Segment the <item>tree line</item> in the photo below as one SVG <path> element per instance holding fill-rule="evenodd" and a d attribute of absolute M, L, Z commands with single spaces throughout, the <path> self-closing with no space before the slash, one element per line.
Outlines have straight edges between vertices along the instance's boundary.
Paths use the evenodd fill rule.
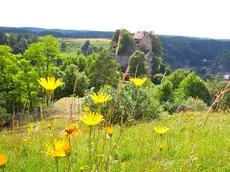
<path fill-rule="evenodd" d="M 106 50 L 102 47 L 96 48 L 88 41 L 82 46 L 81 51 L 66 53 L 62 48 L 61 42 L 55 37 L 49 35 L 33 41 L 27 41 L 25 50 L 19 53 L 14 51 L 14 44 L 10 44 L 0 45 L 0 114 L 6 113 L 10 114 L 21 111 L 25 109 L 32 114 L 34 110 L 46 102 L 43 90 L 39 87 L 38 80 L 42 77 L 54 76 L 56 78 L 60 78 L 65 84 L 56 90 L 53 100 L 70 96 L 77 96 L 82 97 L 86 95 L 89 90 L 96 91 L 107 88 L 106 85 L 116 90 L 123 74 L 119 64 L 111 53 L 112 53 L 118 44 L 114 46 L 114 40 L 117 39 L 115 34 L 114 39 L 111 41 L 110 50 Z M 157 36 L 151 33 L 153 57 L 152 66 L 152 72 L 149 76 L 147 72 L 148 65 L 145 53 L 139 50 L 131 52 L 128 62 L 128 66 L 129 77 L 147 77 L 146 88 L 142 102 L 147 99 L 151 102 L 146 102 L 143 106 L 147 109 L 158 107 L 162 109 L 174 112 L 182 105 L 190 105 L 199 100 L 201 107 L 209 105 L 214 97 L 218 90 L 224 87 L 227 83 L 214 79 L 207 82 L 199 77 L 195 72 L 183 69 L 177 70 L 171 73 L 170 66 L 165 64 L 161 43 Z M 133 43 L 131 32 L 125 31 L 121 37 L 121 43 L 119 49 L 123 54 L 126 50 L 123 46 L 127 46 L 127 40 Z M 127 99 L 126 103 L 132 100 L 129 95 L 131 87 L 127 85 L 124 92 Z M 230 95 L 226 95 L 221 106 L 227 109 L 230 107 L 227 103 Z M 1 39 L 9 42 L 10 35 L 6 35 L 8 39 Z M 26 39 L 27 37 L 21 37 Z M 28 39 L 32 39 L 30 36 Z"/>

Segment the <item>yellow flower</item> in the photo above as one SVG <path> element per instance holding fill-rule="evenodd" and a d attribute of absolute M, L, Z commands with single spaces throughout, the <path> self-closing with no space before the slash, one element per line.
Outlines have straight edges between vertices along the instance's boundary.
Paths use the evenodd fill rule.
<path fill-rule="evenodd" d="M 7 156 L 2 154 L 1 156 L 0 154 L 0 168 L 4 168 L 7 163 Z"/>
<path fill-rule="evenodd" d="M 96 93 L 98 94 L 94 93 L 91 95 L 91 97 L 95 104 L 101 105 L 102 104 L 107 102 L 107 101 L 111 100 L 111 97 L 103 93 Z"/>
<path fill-rule="evenodd" d="M 138 88 L 140 88 L 146 80 L 148 78 L 142 78 L 144 79 L 138 78 L 130 78 L 130 81 Z"/>
<path fill-rule="evenodd" d="M 66 141 L 68 140 L 58 141 L 58 143 L 55 139 L 53 144 L 48 143 L 46 144 L 47 150 L 47 154 L 52 157 L 55 158 L 64 157 L 69 153 L 71 148 L 68 142 Z"/>
<path fill-rule="evenodd" d="M 64 129 L 62 133 L 65 137 L 78 136 L 79 136 L 81 132 L 78 126 L 79 125 L 73 124 L 70 125 Z"/>
<path fill-rule="evenodd" d="M 38 81 L 41 86 L 46 90 L 46 92 L 49 96 L 52 95 L 52 94 L 56 88 L 62 85 L 64 83 L 58 79 L 56 81 L 54 77 L 47 77 L 47 79 L 43 78 L 40 78 Z"/>
<path fill-rule="evenodd" d="M 169 129 L 165 127 L 154 127 L 155 132 L 159 134 L 160 135 L 162 135 L 166 133 Z"/>
<path fill-rule="evenodd" d="M 109 135 L 112 135 L 113 133 L 113 128 L 111 127 L 107 127 L 106 130 Z"/>
<path fill-rule="evenodd" d="M 102 121 L 104 120 L 102 115 L 98 113 L 94 112 L 87 112 L 89 113 L 85 113 L 82 117 L 81 115 L 80 120 L 81 121 L 86 125 L 90 127 L 98 124 Z"/>

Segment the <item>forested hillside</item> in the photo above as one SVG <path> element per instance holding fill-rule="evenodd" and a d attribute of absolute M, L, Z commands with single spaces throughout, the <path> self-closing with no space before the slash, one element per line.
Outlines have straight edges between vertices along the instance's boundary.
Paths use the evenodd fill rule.
<path fill-rule="evenodd" d="M 172 69 L 183 68 L 192 69 L 197 71 L 202 75 L 205 73 L 212 73 L 219 72 L 224 73 L 230 71 L 229 67 L 230 65 L 230 40 L 217 40 L 205 38 L 197 38 L 177 36 L 169 36 L 161 35 L 160 38 L 162 43 L 164 55 L 164 59 L 166 63 L 170 65 Z M 50 29 L 39 28 L 27 27 L 18 28 L 6 27 L 0 27 L 0 32 L 11 33 L 32 33 L 38 36 L 43 36 L 51 34 L 56 37 L 82 38 L 112 38 L 113 32 L 96 31 L 80 30 L 72 30 Z M 22 52 L 27 47 L 21 48 L 23 50 L 16 50 L 19 48 L 15 47 L 14 50 L 16 52 Z M 0 36 L 0 43 L 4 45 L 2 33 Z M 19 44 L 23 44 L 23 39 L 22 41 L 19 36 L 18 42 L 22 42 Z M 33 42 L 36 40 L 35 37 Z M 10 44 L 8 43 L 7 45 L 12 45 Z"/>
<path fill-rule="evenodd" d="M 167 63 L 173 68 L 180 68 L 189 67 L 187 68 L 196 67 L 205 67 L 209 69 L 214 72 L 225 72 L 229 71 L 230 61 L 230 40 L 217 40 L 211 39 L 193 38 L 189 37 L 171 36 L 161 36 L 161 40 L 164 48 L 164 56 Z"/>
<path fill-rule="evenodd" d="M 38 28 L 28 27 L 23 27 L 19 28 L 13 27 L 0 27 L 0 32 L 11 33 L 26 33 L 28 32 L 36 34 L 39 36 L 52 35 L 56 37 L 61 37 L 80 38 L 111 38 L 113 33 L 114 32 L 100 31 L 81 30 L 71 30 L 53 29 Z"/>

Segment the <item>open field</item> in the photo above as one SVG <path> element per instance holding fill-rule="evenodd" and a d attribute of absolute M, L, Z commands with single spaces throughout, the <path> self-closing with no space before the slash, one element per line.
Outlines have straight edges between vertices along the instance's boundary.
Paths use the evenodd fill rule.
<path fill-rule="evenodd" d="M 95 38 L 63 38 L 62 40 L 67 43 L 67 45 L 71 47 L 76 49 L 80 49 L 85 42 L 85 41 L 89 40 L 91 44 L 97 47 L 102 47 L 106 49 L 110 48 L 109 47 L 109 44 L 111 40 L 110 39 L 98 38 L 99 39 Z"/>
<path fill-rule="evenodd" d="M 211 114 L 204 130 L 202 126 L 204 119 L 204 113 L 196 112 L 187 112 L 183 114 L 175 114 L 171 116 L 163 115 L 161 120 L 157 120 L 147 123 L 136 123 L 130 126 L 123 127 L 115 126 L 113 137 L 110 144 L 115 148 L 109 155 L 107 151 L 100 155 L 102 157 L 110 156 L 110 162 L 109 171 L 119 172 L 122 171 L 132 172 L 145 171 L 224 171 L 230 171 L 230 120 L 230 114 L 225 114 L 215 113 Z M 29 128 L 19 131 L 3 131 L 0 133 L 1 139 L 0 146 L 1 154 L 5 153 L 8 157 L 8 163 L 4 171 L 16 172 L 19 171 L 35 171 L 49 172 L 56 171 L 55 163 L 54 159 L 46 155 L 46 149 L 45 144 L 52 139 L 52 133 L 49 127 L 49 121 L 41 121 L 33 124 L 28 124 Z M 90 170 L 84 170 L 87 164 L 88 151 L 87 146 L 89 132 L 87 127 L 77 121 L 82 131 L 81 137 L 72 139 L 72 171 L 80 171 L 80 167 L 85 172 Z M 69 124 L 69 120 L 58 119 L 53 120 L 54 132 L 55 139 L 61 138 L 60 132 Z M 98 152 L 101 149 L 106 133 L 103 127 L 93 129 L 98 131 L 100 138 L 98 142 Z M 153 131 L 154 126 L 163 126 L 170 129 L 162 137 Z M 66 158 L 61 158 L 59 162 L 59 171 L 67 171 L 67 166 Z M 109 139 L 105 143 L 105 151 L 109 146 Z M 162 152 L 158 147 L 162 144 Z M 119 143 L 117 141 L 120 136 Z"/>

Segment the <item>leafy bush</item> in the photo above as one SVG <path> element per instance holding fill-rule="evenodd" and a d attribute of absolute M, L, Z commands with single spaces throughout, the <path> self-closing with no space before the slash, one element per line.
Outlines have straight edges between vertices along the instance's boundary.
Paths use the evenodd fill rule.
<path fill-rule="evenodd" d="M 196 111 L 205 111 L 207 110 L 207 106 L 205 102 L 204 101 L 199 99 L 195 99 L 191 97 L 188 98 L 188 99 L 183 102 L 182 101 L 182 105 L 189 108 L 189 110 Z"/>
<path fill-rule="evenodd" d="M 213 101 L 215 99 L 215 95 L 217 94 L 227 85 L 227 81 L 222 81 L 220 82 L 215 80 L 208 83 L 208 85 L 209 91 L 212 98 Z M 229 111 L 230 109 L 230 92 L 228 92 L 228 94 L 227 92 L 214 108 L 214 110 L 218 110 Z"/>
<path fill-rule="evenodd" d="M 152 79 L 153 83 L 157 85 L 162 83 L 162 82 L 165 77 L 165 75 L 160 73 L 158 74 L 153 75 Z"/>
<path fill-rule="evenodd" d="M 164 82 L 162 84 L 155 86 L 154 93 L 155 93 L 154 95 L 155 99 L 159 100 L 161 103 L 164 102 L 172 102 L 174 98 L 173 97 L 172 83 L 168 81 Z"/>
<path fill-rule="evenodd" d="M 210 95 L 208 89 L 205 84 L 203 80 L 193 72 L 192 72 L 182 81 L 181 82 L 178 89 L 176 90 L 175 95 L 175 96 L 177 103 L 179 103 L 184 100 L 188 98 L 189 97 L 197 98 L 197 97 L 202 100 L 207 104 L 209 104 L 211 99 L 210 100 Z"/>
<path fill-rule="evenodd" d="M 179 86 L 182 80 L 186 78 L 189 74 L 190 72 L 184 69 L 177 69 L 177 70 L 169 75 L 165 78 L 165 81 L 169 81 L 171 82 L 173 86 L 173 90 L 177 89 Z"/>
<path fill-rule="evenodd" d="M 122 88 L 120 94 L 118 94 L 118 89 L 116 89 L 110 86 L 106 85 L 102 86 L 99 92 L 105 93 L 111 96 L 112 96 L 112 100 L 107 103 L 107 104 L 103 106 L 102 114 L 104 114 L 106 118 L 110 118 L 112 114 L 113 122 L 114 123 L 120 123 L 126 122 L 132 120 L 150 119 L 154 119 L 158 117 L 159 107 L 159 101 L 154 98 L 154 91 L 153 86 L 152 84 L 148 84 L 140 88 L 137 88 L 133 86 L 130 82 L 126 82 L 126 83 L 122 85 Z M 87 92 L 87 93 L 85 97 L 85 103 L 86 101 L 92 110 L 96 109 L 96 107 L 93 103 L 90 97 L 90 96 L 94 90 L 92 89 Z"/>

